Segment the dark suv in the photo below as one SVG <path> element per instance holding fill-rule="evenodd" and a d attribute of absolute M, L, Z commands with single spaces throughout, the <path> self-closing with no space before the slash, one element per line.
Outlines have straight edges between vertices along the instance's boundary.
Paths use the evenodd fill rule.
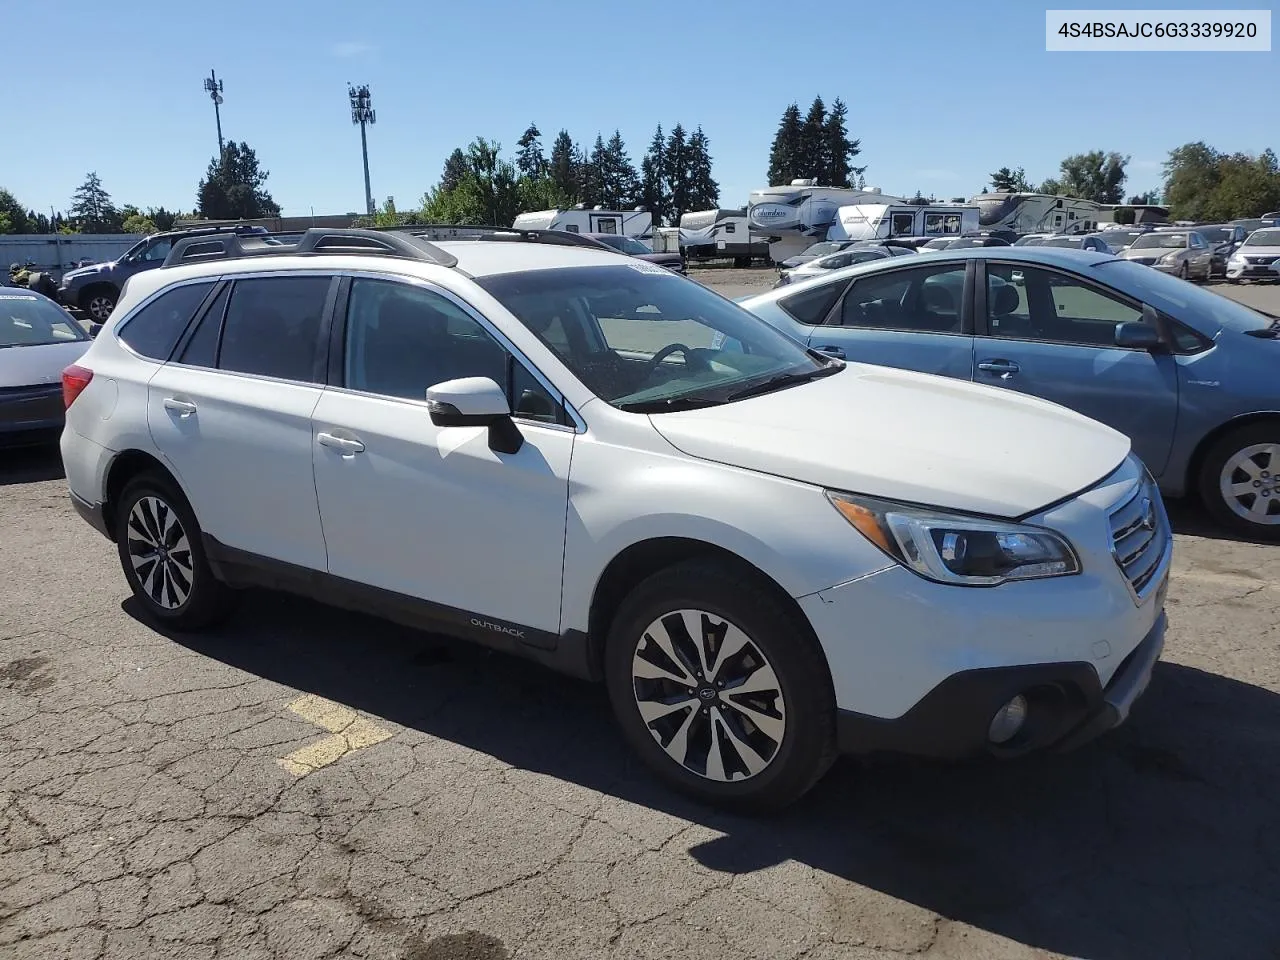
<path fill-rule="evenodd" d="M 102 324 L 113 310 L 126 280 L 136 273 L 161 266 L 175 242 L 190 236 L 231 232 L 242 234 L 269 234 L 264 226 L 236 224 L 231 225 L 182 229 L 153 234 L 142 239 L 117 259 L 67 271 L 63 276 L 56 290 L 56 300 L 64 306 L 79 308 L 93 323 Z"/>

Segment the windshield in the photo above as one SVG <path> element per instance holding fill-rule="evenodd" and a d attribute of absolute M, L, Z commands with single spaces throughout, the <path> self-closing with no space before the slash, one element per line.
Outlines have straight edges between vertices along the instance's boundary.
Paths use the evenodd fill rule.
<path fill-rule="evenodd" d="M 1232 231 L 1229 227 L 1201 227 L 1197 230 L 1205 239 L 1211 243 L 1223 243 L 1230 240 Z"/>
<path fill-rule="evenodd" d="M 821 242 L 812 245 L 803 252 L 802 256 L 811 257 L 816 257 L 832 253 L 838 252 L 843 249 L 847 244 L 836 242 Z"/>
<path fill-rule="evenodd" d="M 1179 249 L 1187 247 L 1187 233 L 1172 233 L 1152 232 L 1140 236 L 1131 244 L 1130 249 L 1136 250 L 1141 249 Z"/>
<path fill-rule="evenodd" d="M 957 242 L 954 238 L 937 238 L 922 245 L 922 248 L 929 249 L 941 249 Z"/>
<path fill-rule="evenodd" d="M 654 412 L 729 402 L 737 393 L 782 376 L 808 377 L 838 370 L 844 365 L 816 358 L 803 345 L 720 295 L 654 264 L 629 264 L 570 267 L 491 275 L 476 281 L 524 324 L 596 395 L 619 409 Z"/>
<path fill-rule="evenodd" d="M 654 252 L 642 243 L 630 237 L 618 235 L 607 235 L 596 238 L 607 244 L 627 254 L 648 254 Z"/>
<path fill-rule="evenodd" d="M 1258 230 L 1253 233 L 1244 241 L 1243 246 L 1265 246 L 1269 247 L 1280 246 L 1280 229 L 1266 229 L 1264 230 Z"/>
<path fill-rule="evenodd" d="M 1056 237 L 1045 240 L 1042 245 L 1052 247 L 1081 247 L 1083 243 L 1083 237 L 1075 236 L 1067 236 L 1065 237 Z"/>
<path fill-rule="evenodd" d="M 1218 326 L 1240 333 L 1270 328 L 1274 319 L 1229 298 L 1129 260 L 1116 259 L 1103 261 L 1097 268 L 1106 271 L 1105 278 L 1131 294 L 1206 334 L 1212 334 Z"/>
<path fill-rule="evenodd" d="M 1020 245 L 1024 246 L 1039 245 L 1043 245 L 1046 238 L 1039 236 L 1031 235 L 1027 235 L 1016 240 L 1014 244 L 1016 246 Z"/>
<path fill-rule="evenodd" d="M 1139 237 L 1145 234 L 1140 231 L 1109 230 L 1102 233 L 1102 238 L 1112 250 L 1116 250 L 1131 244 Z"/>
<path fill-rule="evenodd" d="M 39 345 L 88 340 L 87 334 L 66 312 L 49 301 L 33 294 L 22 292 L 12 292 L 7 288 L 0 291 L 0 347 Z"/>

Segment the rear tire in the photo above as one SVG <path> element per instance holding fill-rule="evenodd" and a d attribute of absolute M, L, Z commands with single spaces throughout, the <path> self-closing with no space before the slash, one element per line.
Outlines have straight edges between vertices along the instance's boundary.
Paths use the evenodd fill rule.
<path fill-rule="evenodd" d="M 1200 497 L 1210 515 L 1224 527 L 1250 539 L 1280 542 L 1280 419 L 1245 426 L 1232 431 L 1215 441 L 1206 452 L 1198 480 Z"/>
<path fill-rule="evenodd" d="M 192 633 L 220 622 L 232 611 L 232 594 L 228 587 L 215 577 L 205 555 L 199 524 L 185 497 L 172 481 L 158 473 L 144 473 L 128 481 L 115 508 L 117 548 L 124 575 L 147 617 L 158 625 Z"/>
<path fill-rule="evenodd" d="M 613 709 L 628 742 L 655 774 L 678 791 L 718 806 L 762 813 L 787 806 L 809 792 L 836 759 L 835 702 L 827 661 L 807 623 L 800 622 L 770 581 L 730 564 L 710 559 L 680 563 L 647 578 L 624 600 L 613 621 L 605 645 L 605 677 Z"/>

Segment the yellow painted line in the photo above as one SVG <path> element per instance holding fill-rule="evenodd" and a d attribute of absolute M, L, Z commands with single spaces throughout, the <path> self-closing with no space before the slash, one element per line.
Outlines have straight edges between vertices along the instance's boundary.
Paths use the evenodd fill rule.
<path fill-rule="evenodd" d="M 303 720 L 328 731 L 329 735 L 312 744 L 302 748 L 277 761 L 284 769 L 298 778 L 335 762 L 351 752 L 371 746 L 390 738 L 393 733 L 378 726 L 349 708 L 309 693 L 288 704 L 288 709 Z"/>

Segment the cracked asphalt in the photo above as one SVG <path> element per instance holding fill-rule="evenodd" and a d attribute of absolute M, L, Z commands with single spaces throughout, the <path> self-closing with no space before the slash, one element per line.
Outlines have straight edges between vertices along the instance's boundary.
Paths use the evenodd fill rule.
<path fill-rule="evenodd" d="M 1178 531 L 1167 653 L 1127 726 L 1075 753 L 1009 764 L 843 763 L 799 806 L 770 820 L 730 817 L 667 794 L 632 759 L 614 728 L 602 691 L 494 653 L 288 597 L 252 592 L 229 623 L 211 634 L 163 636 L 138 620 L 112 546 L 73 514 L 55 453 L 0 453 L 0 957 L 8 959 L 362 958 L 417 960 L 723 957 L 793 960 L 1058 957 L 1121 960 L 1280 957 L 1280 548 L 1217 539 L 1197 510 L 1171 503 Z"/>

